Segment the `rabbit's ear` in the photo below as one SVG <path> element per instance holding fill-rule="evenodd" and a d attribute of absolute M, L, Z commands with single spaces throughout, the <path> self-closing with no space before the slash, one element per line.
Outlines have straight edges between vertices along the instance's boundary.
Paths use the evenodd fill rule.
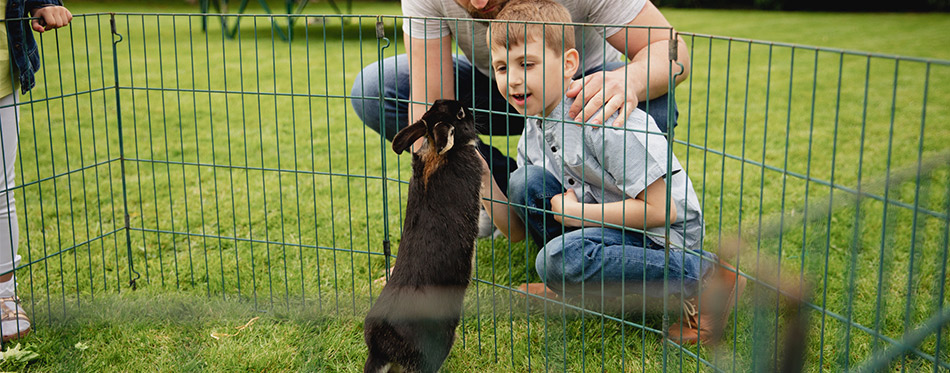
<path fill-rule="evenodd" d="M 426 135 L 426 123 L 424 120 L 420 120 L 405 128 L 396 134 L 392 142 L 392 149 L 398 154 L 400 154 L 408 148 L 418 139 Z"/>
<path fill-rule="evenodd" d="M 435 149 L 439 154 L 443 154 L 451 149 L 454 144 L 454 136 L 455 130 L 454 125 L 443 122 L 438 122 L 433 129 L 433 134 Z"/>

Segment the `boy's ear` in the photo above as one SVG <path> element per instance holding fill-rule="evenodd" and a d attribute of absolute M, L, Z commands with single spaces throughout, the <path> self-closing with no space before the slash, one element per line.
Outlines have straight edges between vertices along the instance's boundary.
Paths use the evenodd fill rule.
<path fill-rule="evenodd" d="M 563 62 L 564 74 L 565 78 L 570 79 L 576 74 L 579 67 L 579 54 L 576 49 L 572 48 L 564 52 Z"/>

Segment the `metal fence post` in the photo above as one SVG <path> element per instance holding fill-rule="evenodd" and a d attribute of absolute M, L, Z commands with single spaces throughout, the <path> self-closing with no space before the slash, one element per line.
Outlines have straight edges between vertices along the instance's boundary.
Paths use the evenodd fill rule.
<path fill-rule="evenodd" d="M 129 270 L 129 284 L 134 291 L 137 288 L 136 281 L 140 276 L 138 272 L 134 270 L 134 263 L 132 258 L 130 226 L 130 218 L 128 205 L 126 171 L 125 170 L 125 160 L 123 136 L 121 101 L 119 93 L 118 59 L 117 54 L 117 44 L 123 40 L 123 37 L 117 32 L 114 13 L 110 13 L 110 20 L 111 30 L 113 37 L 113 53 L 115 92 L 117 116 L 117 126 L 120 156 L 119 154 L 122 183 L 123 202 L 124 208 L 123 212 Z M 133 272 L 135 275 L 133 279 Z"/>
<path fill-rule="evenodd" d="M 377 40 L 378 60 L 377 64 L 379 77 L 378 86 L 380 125 L 380 151 L 382 167 L 381 168 L 382 190 L 383 226 L 383 249 L 385 261 L 385 278 L 389 281 L 389 269 L 391 265 L 391 256 L 389 234 L 388 214 L 387 165 L 386 161 L 387 149 L 385 114 L 384 93 L 384 69 L 383 65 L 384 49 L 390 46 L 390 40 L 385 37 L 385 31 L 382 16 L 377 16 L 375 27 Z M 385 41 L 385 45 L 381 44 Z"/>

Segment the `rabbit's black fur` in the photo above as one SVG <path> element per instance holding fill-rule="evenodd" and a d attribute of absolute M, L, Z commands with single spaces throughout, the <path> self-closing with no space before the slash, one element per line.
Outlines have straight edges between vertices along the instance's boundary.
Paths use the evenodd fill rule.
<path fill-rule="evenodd" d="M 419 138 L 425 136 L 428 142 L 412 159 L 413 172 L 409 187 L 405 221 L 398 253 L 398 264 L 364 321 L 364 339 L 370 351 L 363 372 L 377 372 L 402 369 L 414 372 L 436 372 L 447 357 L 455 338 L 455 330 L 459 322 L 465 292 L 471 277 L 474 242 L 476 238 L 482 165 L 475 147 L 478 140 L 471 112 L 455 100 L 438 100 L 421 120 L 399 132 L 393 140 L 393 150 L 400 154 Z"/>

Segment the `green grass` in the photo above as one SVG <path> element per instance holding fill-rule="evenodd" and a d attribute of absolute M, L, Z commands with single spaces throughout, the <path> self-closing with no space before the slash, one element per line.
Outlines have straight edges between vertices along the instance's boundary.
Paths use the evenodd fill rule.
<path fill-rule="evenodd" d="M 45 65 L 37 88 L 23 98 L 17 200 L 25 268 L 19 269 L 20 291 L 38 330 L 25 340 L 41 357 L 23 368 L 38 370 L 287 370 L 358 371 L 363 361 L 362 317 L 380 288 L 372 282 L 386 267 L 381 253 L 385 228 L 397 248 L 409 161 L 386 151 L 388 205 L 382 201 L 382 157 L 379 136 L 363 126 L 343 98 L 361 68 L 378 57 L 372 18 L 345 23 L 333 18 L 307 27 L 298 22 L 292 44 L 279 40 L 266 18 L 244 18 L 239 39 L 225 39 L 213 21 L 208 34 L 200 32 L 200 17 L 116 16 L 122 39 L 113 55 L 108 16 L 77 17 L 70 28 L 43 38 Z M 945 265 L 948 169 L 945 165 L 915 180 L 913 164 L 948 149 L 950 67 L 907 61 L 890 60 L 685 35 L 694 62 L 691 78 L 676 88 L 680 114 L 675 151 L 687 170 L 703 203 L 707 225 L 706 248 L 717 252 L 721 240 L 741 231 L 750 244 L 738 257 L 740 268 L 762 281 L 795 281 L 800 273 L 811 289 L 810 303 L 895 339 L 936 312 Z M 478 242 L 475 278 L 455 347 L 445 371 L 605 370 L 646 371 L 697 369 L 697 361 L 663 342 L 658 334 L 601 317 L 598 303 L 583 313 L 555 304 L 528 306 L 507 288 L 534 279 L 533 247 L 500 240 Z M 944 30 L 950 30 L 950 17 L 938 14 L 843 14 L 668 10 L 665 15 L 682 31 L 940 59 L 950 58 Z M 771 353 L 775 300 L 766 286 L 752 286 L 720 348 L 691 349 L 722 370 L 761 368 Z M 847 363 L 853 366 L 890 344 L 854 329 L 832 316 L 812 311 L 806 369 L 838 371 Z M 873 199 L 861 201 L 857 237 L 853 194 L 836 188 L 833 212 L 820 209 L 828 202 L 832 169 L 837 188 L 892 177 L 909 165 L 911 173 L 886 189 L 889 206 Z M 72 12 L 197 12 L 197 6 L 111 2 L 70 2 Z M 632 312 L 640 303 L 631 299 L 623 320 L 661 330 L 663 315 Z M 355 14 L 399 14 L 398 3 L 355 3 Z M 214 340 L 209 334 L 244 324 L 256 315 L 262 318 L 235 337 Z M 913 370 L 930 367 L 925 358 L 913 357 L 894 363 Z M 919 348 L 934 355 L 937 337 L 930 336 Z M 328 13 L 326 2 L 307 7 L 310 13 Z M 401 49 L 401 39 L 383 52 L 389 57 Z M 884 196 L 884 186 L 868 185 L 869 193 Z M 944 332 L 939 355 L 950 359 Z M 127 202 L 131 232 L 122 230 Z M 943 218 L 906 208 L 916 205 Z M 121 112 L 122 163 L 117 116 Z M 929 77 L 924 108 L 924 76 Z M 134 292 L 127 282 L 138 275 Z"/>

